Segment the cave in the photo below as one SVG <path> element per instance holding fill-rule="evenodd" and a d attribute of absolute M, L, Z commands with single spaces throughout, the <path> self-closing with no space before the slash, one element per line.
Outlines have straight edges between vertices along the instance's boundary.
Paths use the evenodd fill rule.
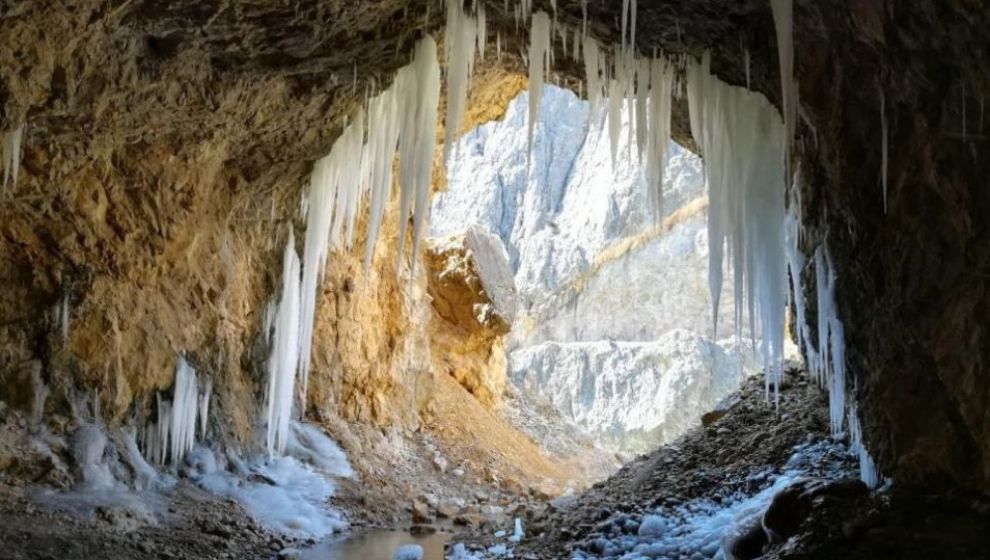
<path fill-rule="evenodd" d="M 16 0 L 0 5 L 0 494 L 0 558 L 501 558 L 985 558 L 990 507 L 990 340 L 980 324 L 990 319 L 986 116 L 990 8 L 975 0 L 601 0 L 234 0 Z M 636 376 L 645 348 L 674 325 L 644 295 L 675 296 L 697 288 L 710 305 L 686 312 L 699 333 L 748 339 L 759 375 L 736 381 L 675 430 L 635 422 L 658 410 L 616 399 L 584 411 L 573 378 L 556 385 L 553 369 L 572 362 L 585 383 L 684 401 Z M 686 286 L 633 259 L 686 227 L 705 232 L 704 286 Z M 590 141 L 604 173 L 573 178 L 572 168 Z M 537 410 L 566 417 L 542 435 L 519 428 Z M 667 184 L 692 160 L 698 175 L 690 197 Z M 586 197 L 584 214 L 566 209 L 571 184 Z M 559 171 L 546 158 L 572 151 Z M 557 407 L 531 403 L 527 386 Z"/>

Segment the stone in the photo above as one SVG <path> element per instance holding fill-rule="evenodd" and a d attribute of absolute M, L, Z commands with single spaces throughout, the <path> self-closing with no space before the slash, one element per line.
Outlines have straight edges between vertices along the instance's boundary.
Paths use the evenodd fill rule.
<path fill-rule="evenodd" d="M 434 466 L 442 473 L 445 473 L 448 467 L 448 461 L 442 456 L 438 454 L 434 456 L 433 461 Z"/>
<path fill-rule="evenodd" d="M 762 556 L 764 548 L 769 544 L 768 536 L 764 530 L 759 516 L 755 516 L 743 524 L 732 527 L 723 538 L 723 547 L 726 553 L 726 560 L 753 560 Z"/>
<path fill-rule="evenodd" d="M 429 506 L 425 503 L 415 499 L 412 504 L 412 518 L 414 523 L 427 523 L 432 522 L 434 518 Z"/>

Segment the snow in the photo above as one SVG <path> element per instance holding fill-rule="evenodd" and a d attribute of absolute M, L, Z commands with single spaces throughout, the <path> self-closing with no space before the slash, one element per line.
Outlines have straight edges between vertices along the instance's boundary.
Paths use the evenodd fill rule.
<path fill-rule="evenodd" d="M 407 544 L 399 547 L 395 552 L 393 560 L 422 560 L 424 552 L 422 546 L 413 544 Z"/>
<path fill-rule="evenodd" d="M 276 314 L 274 341 L 268 361 L 268 386 L 266 394 L 266 448 L 269 455 L 281 454 L 285 449 L 288 439 L 289 424 L 292 413 L 293 400 L 300 346 L 300 263 L 295 248 L 294 234 L 290 225 L 283 259 L 282 282 L 282 289 Z"/>

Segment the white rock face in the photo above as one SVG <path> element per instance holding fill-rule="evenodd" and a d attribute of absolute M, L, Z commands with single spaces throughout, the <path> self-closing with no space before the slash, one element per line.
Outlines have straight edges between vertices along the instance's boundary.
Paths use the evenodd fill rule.
<path fill-rule="evenodd" d="M 510 342 L 510 377 L 522 390 L 551 402 L 566 417 L 608 449 L 639 452 L 675 438 L 700 421 L 700 416 L 737 387 L 744 375 L 758 370 L 751 351 L 740 353 L 734 339 L 732 286 L 723 287 L 717 343 L 711 340 L 714 334 L 708 282 L 706 201 L 700 159 L 671 142 L 665 176 L 665 228 L 658 228 L 649 211 L 647 188 L 640 163 L 629 153 L 628 128 L 623 128 L 616 165 L 613 170 L 607 133 L 586 135 L 588 105 L 568 91 L 548 86 L 544 91 L 530 168 L 527 172 L 526 127 L 528 96 L 524 93 L 511 103 L 503 121 L 485 124 L 461 138 L 448 172 L 448 189 L 434 198 L 430 235 L 443 236 L 462 232 L 475 223 L 503 239 L 521 302 Z M 744 340 L 750 329 L 741 329 Z"/>
<path fill-rule="evenodd" d="M 638 162 L 621 156 L 615 170 L 612 166 L 607 133 L 586 136 L 588 105 L 567 90 L 549 86 L 544 91 L 529 173 L 527 169 L 526 132 L 527 128 L 528 94 L 524 93 L 511 102 L 504 119 L 477 127 L 459 140 L 448 173 L 448 188 L 434 197 L 429 235 L 442 237 L 463 232 L 467 225 L 477 224 L 503 238 L 517 285 L 526 305 L 589 267 L 598 253 L 614 240 L 635 234 L 654 222 L 648 211 L 646 183 Z M 690 199 L 702 194 L 703 184 L 699 159 L 674 143 L 669 150 L 671 180 L 666 188 L 667 208 L 672 211 Z M 618 151 L 629 155 L 628 136 L 623 134 Z"/>
<path fill-rule="evenodd" d="M 607 447 L 638 452 L 652 449 L 659 442 L 672 440 L 700 422 L 700 415 L 712 409 L 726 395 L 738 387 L 743 370 L 752 370 L 756 365 L 751 351 L 737 352 L 736 345 L 728 341 L 716 344 L 687 330 L 675 329 L 667 332 L 654 342 L 620 342 L 606 341 L 561 343 L 549 342 L 523 348 L 513 353 L 511 363 L 513 380 L 525 389 L 540 392 L 548 397 L 555 406 Z"/>

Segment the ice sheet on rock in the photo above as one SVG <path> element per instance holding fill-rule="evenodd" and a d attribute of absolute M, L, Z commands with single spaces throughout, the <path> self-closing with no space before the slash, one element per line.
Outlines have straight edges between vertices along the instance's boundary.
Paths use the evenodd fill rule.
<path fill-rule="evenodd" d="M 313 425 L 299 422 L 292 422 L 285 454 L 305 463 L 326 474 L 341 478 L 353 477 L 354 473 L 343 450 L 318 427 Z"/>
<path fill-rule="evenodd" d="M 335 488 L 331 480 L 291 457 L 276 457 L 249 463 L 248 467 L 253 476 L 245 479 L 223 470 L 219 470 L 197 477 L 197 482 L 210 492 L 236 499 L 258 523 L 270 530 L 295 538 L 322 538 L 347 527 L 347 523 L 342 513 L 328 505 L 327 500 L 333 495 Z"/>

